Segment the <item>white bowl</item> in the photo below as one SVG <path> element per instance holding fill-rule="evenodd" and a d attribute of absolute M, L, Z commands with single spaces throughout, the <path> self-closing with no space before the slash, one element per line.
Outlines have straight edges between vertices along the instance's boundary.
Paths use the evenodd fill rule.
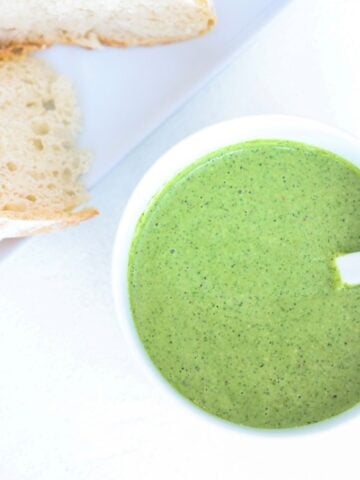
<path fill-rule="evenodd" d="M 291 140 L 316 146 L 333 152 L 345 158 L 360 168 L 360 140 L 340 130 L 315 121 L 298 117 L 267 115 L 263 116 L 248 116 L 212 125 L 186 138 L 172 148 L 153 164 L 136 187 L 127 204 L 118 227 L 114 248 L 112 274 L 113 294 L 118 317 L 127 340 L 135 356 L 145 369 L 147 373 L 157 384 L 182 405 L 214 422 L 233 427 L 249 430 L 249 428 L 235 425 L 204 412 L 179 394 L 161 375 L 148 356 L 138 335 L 131 314 L 128 292 L 128 257 L 136 227 L 141 215 L 147 208 L 153 197 L 177 174 L 189 165 L 207 154 L 229 145 L 256 139 L 272 139 Z M 300 427 L 304 429 L 322 428 L 323 424 L 328 425 L 344 418 L 350 418 L 359 407 L 355 407 L 351 411 L 309 427 Z"/>

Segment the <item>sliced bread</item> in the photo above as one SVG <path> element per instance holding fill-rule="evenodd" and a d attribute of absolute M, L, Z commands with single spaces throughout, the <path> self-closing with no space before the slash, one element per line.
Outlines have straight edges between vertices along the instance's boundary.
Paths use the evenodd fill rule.
<path fill-rule="evenodd" d="M 0 238 L 25 236 L 55 230 L 76 224 L 97 214 L 95 209 L 86 209 L 79 212 L 77 208 L 88 199 L 87 192 L 78 180 L 88 167 L 89 155 L 76 148 L 75 144 L 80 122 L 80 116 L 76 104 L 73 88 L 68 80 L 57 75 L 47 64 L 37 58 L 29 57 L 23 60 L 4 61 L 0 62 Z"/>
<path fill-rule="evenodd" d="M 188 39 L 206 33 L 215 23 L 215 15 L 210 0 L 75 0 L 0 0 L 0 53 L 3 57 L 34 49 L 45 47 L 56 43 L 75 44 L 91 48 L 104 44 L 115 46 L 150 45 Z"/>

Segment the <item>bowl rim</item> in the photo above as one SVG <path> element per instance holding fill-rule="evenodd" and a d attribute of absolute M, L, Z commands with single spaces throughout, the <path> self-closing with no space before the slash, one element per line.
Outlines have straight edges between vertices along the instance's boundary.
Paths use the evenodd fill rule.
<path fill-rule="evenodd" d="M 186 167 L 202 157 L 221 148 L 257 139 L 291 140 L 325 149 L 344 157 L 360 169 L 360 140 L 345 131 L 318 121 L 298 116 L 280 115 L 251 115 L 234 118 L 208 126 L 186 137 L 162 154 L 147 170 L 131 193 L 121 216 L 115 236 L 112 259 L 112 291 L 116 314 L 126 341 L 134 358 L 154 385 L 158 386 L 168 398 L 180 407 L 212 424 L 247 434 L 273 436 L 290 436 L 323 431 L 352 420 L 360 410 L 360 403 L 350 409 L 331 418 L 313 424 L 298 427 L 278 429 L 262 429 L 236 424 L 204 411 L 178 392 L 161 374 L 148 355 L 139 337 L 132 317 L 128 293 L 128 258 L 137 223 L 155 195 L 161 191 L 165 185 Z"/>

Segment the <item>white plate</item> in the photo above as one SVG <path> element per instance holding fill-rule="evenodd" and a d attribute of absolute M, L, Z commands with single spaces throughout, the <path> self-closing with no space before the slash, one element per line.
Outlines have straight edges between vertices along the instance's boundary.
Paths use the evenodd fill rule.
<path fill-rule="evenodd" d="M 149 48 L 123 49 L 112 49 L 106 48 L 96 51 L 88 51 L 73 47 L 55 47 L 40 54 L 48 60 L 62 73 L 72 79 L 75 85 L 83 115 L 84 128 L 80 144 L 94 153 L 93 166 L 86 179 L 87 187 L 93 186 L 121 160 L 124 156 L 206 82 L 223 68 L 230 60 L 264 24 L 290 0 L 217 0 L 216 8 L 219 21 L 217 27 L 211 34 L 193 41 L 172 45 Z M 19 240 L 1 241 L 0 252 L 0 261 L 19 245 Z"/>

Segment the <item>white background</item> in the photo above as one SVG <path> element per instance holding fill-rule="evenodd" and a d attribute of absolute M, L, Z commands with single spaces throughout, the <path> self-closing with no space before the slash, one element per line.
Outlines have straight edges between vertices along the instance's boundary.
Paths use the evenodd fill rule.
<path fill-rule="evenodd" d="M 0 265 L 0 480 L 149 480 L 156 479 L 305 480 L 360 479 L 359 454 L 360 418 L 354 415 L 331 427 L 296 435 L 265 436 L 225 429 L 183 411 L 147 380 L 129 352 L 114 314 L 110 285 L 111 252 L 116 227 L 124 205 L 119 199 L 130 193 L 137 179 L 167 148 L 186 135 L 210 123 L 240 115 L 258 113 L 284 113 L 308 116 L 342 127 L 360 136 L 360 0 L 294 0 L 257 36 L 255 41 L 220 75 L 138 147 L 93 191 L 93 203 L 103 212 L 99 218 L 76 229 L 29 241 Z"/>

